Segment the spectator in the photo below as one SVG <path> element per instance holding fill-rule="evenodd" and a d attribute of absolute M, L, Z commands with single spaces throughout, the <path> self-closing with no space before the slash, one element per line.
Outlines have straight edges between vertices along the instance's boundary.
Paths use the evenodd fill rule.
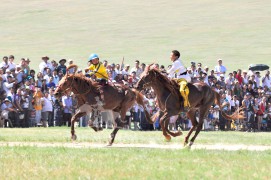
<path fill-rule="evenodd" d="M 41 115 L 42 105 L 42 101 L 43 93 L 41 92 L 41 88 L 37 87 L 36 90 L 35 94 L 34 92 L 32 103 L 33 101 L 33 105 L 36 111 L 36 119 L 35 126 L 39 125 L 41 122 Z"/>
<path fill-rule="evenodd" d="M 0 65 L 0 69 L 1 67 L 4 71 L 4 72 L 9 68 L 8 57 L 6 56 L 3 57 L 3 61 Z"/>
<path fill-rule="evenodd" d="M 30 91 L 29 87 L 30 86 L 26 87 L 25 91 L 21 97 L 22 106 L 22 110 L 24 115 L 24 119 L 22 121 L 22 127 L 24 128 L 28 128 L 30 125 L 30 119 L 29 121 L 30 113 L 30 104 L 29 89 Z"/>
<path fill-rule="evenodd" d="M 9 56 L 8 68 L 6 69 L 12 70 L 10 69 L 15 69 L 16 68 L 16 64 L 14 62 L 14 56 L 12 55 Z"/>
<path fill-rule="evenodd" d="M 60 80 L 59 76 L 56 69 L 55 71 L 54 69 L 52 77 L 53 79 L 54 84 L 57 85 L 58 84 Z"/>
<path fill-rule="evenodd" d="M 46 79 L 43 79 L 42 81 L 41 90 L 43 94 L 45 92 L 49 90 L 48 89 L 46 82 Z"/>
<path fill-rule="evenodd" d="M 219 65 L 215 66 L 214 70 L 214 74 L 218 75 L 217 76 L 218 78 L 221 74 L 225 74 L 227 69 L 226 68 L 226 67 L 222 65 L 222 59 L 219 59 L 217 60 L 218 64 Z"/>
<path fill-rule="evenodd" d="M 266 73 L 264 77 L 262 77 L 262 86 L 264 87 L 265 86 L 270 89 L 271 88 L 271 84 L 270 71 L 268 71 L 270 70 L 266 71 Z"/>
<path fill-rule="evenodd" d="M 44 96 L 41 100 L 42 100 L 42 108 L 41 117 L 42 123 L 44 127 L 47 127 L 47 123 L 48 124 L 52 125 L 54 123 L 48 121 L 51 120 L 52 120 L 53 109 L 53 105 L 48 92 L 46 92 L 45 91 Z"/>
<path fill-rule="evenodd" d="M 122 71 L 122 74 L 125 75 L 129 75 L 129 73 L 130 65 L 128 64 L 127 63 Z"/>
<path fill-rule="evenodd" d="M 266 113 L 266 107 L 267 109 L 266 100 L 267 100 L 266 97 L 263 97 L 259 104 L 258 110 L 257 113 L 257 123 L 258 131 L 260 131 L 262 126 L 263 115 Z"/>
<path fill-rule="evenodd" d="M 56 86 L 57 85 L 53 82 L 54 78 L 52 77 L 50 77 L 49 80 L 48 84 L 47 82 L 47 87 L 49 88 L 53 88 L 51 87 L 55 88 Z"/>
<path fill-rule="evenodd" d="M 11 88 L 15 87 L 15 85 L 17 82 L 17 81 L 13 79 L 13 77 L 9 75 L 8 77 L 7 75 L 7 80 L 5 83 L 4 81 L 3 88 L 7 94 L 9 94 L 11 90 Z"/>
<path fill-rule="evenodd" d="M 233 88 L 234 82 L 235 80 L 232 73 L 228 73 L 230 74 L 228 76 L 225 80 L 226 89 L 228 89 L 232 90 Z M 239 84 L 241 84 L 240 82 Z"/>
<path fill-rule="evenodd" d="M 67 68 L 65 64 L 66 63 L 66 59 L 61 59 L 59 62 L 59 66 L 57 68 L 57 74 L 59 71 L 63 71 L 62 72 L 65 76 L 66 72 L 66 68 Z"/>
<path fill-rule="evenodd" d="M 27 58 L 26 57 L 25 62 L 21 62 L 21 65 L 20 63 L 22 70 L 23 70 L 25 75 L 29 75 L 30 73 L 30 62 L 31 62 L 29 58 Z"/>
<path fill-rule="evenodd" d="M 17 121 L 17 114 L 16 116 L 17 111 L 16 108 L 14 108 L 11 102 L 7 97 L 3 102 L 1 106 L 2 113 L 1 114 L 2 116 L 5 120 L 10 122 L 9 126 L 12 127 L 13 127 L 14 122 Z M 7 125 L 5 122 L 5 127 L 7 127 Z"/>
<path fill-rule="evenodd" d="M 235 77 L 235 80 L 236 78 L 241 85 L 243 82 L 243 78 L 241 73 L 242 73 L 241 69 L 239 69 L 238 68 L 237 73 Z"/>
<path fill-rule="evenodd" d="M 135 63 L 135 67 L 134 67 L 130 70 L 130 74 L 132 74 L 132 72 L 136 72 L 136 77 L 139 77 L 143 71 L 142 70 L 139 66 L 140 63 L 139 60 L 136 60 Z"/>
<path fill-rule="evenodd" d="M 40 69 L 39 73 L 40 71 L 44 76 L 46 73 L 46 68 L 50 68 L 52 70 L 53 69 L 52 65 L 49 61 L 48 62 L 49 58 L 48 56 L 43 56 L 42 59 L 42 61 L 39 65 L 39 71 Z"/>
<path fill-rule="evenodd" d="M 243 80 L 243 84 L 248 84 L 249 76 L 247 75 L 247 71 L 245 70 L 243 70 L 242 78 Z"/>
<path fill-rule="evenodd" d="M 71 122 L 72 106 L 73 106 L 72 101 L 71 93 L 69 91 L 68 95 L 63 96 L 62 98 L 62 102 L 64 110 L 63 119 L 64 123 L 63 121 L 62 125 L 68 124 L 69 128 L 71 126 Z"/>

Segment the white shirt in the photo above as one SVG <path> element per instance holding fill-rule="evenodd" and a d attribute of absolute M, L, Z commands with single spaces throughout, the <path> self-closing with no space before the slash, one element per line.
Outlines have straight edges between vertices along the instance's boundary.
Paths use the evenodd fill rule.
<path fill-rule="evenodd" d="M 225 66 L 221 65 L 217 65 L 217 67 L 216 65 L 214 71 L 217 73 L 217 77 L 220 77 L 220 74 L 224 74 L 226 71 L 227 70 Z"/>
<path fill-rule="evenodd" d="M 16 68 L 16 64 L 12 63 L 9 62 L 8 65 L 10 66 L 6 69 L 12 70 L 10 69 L 15 69 Z"/>
<path fill-rule="evenodd" d="M 187 71 L 186 70 L 186 69 L 180 59 L 178 59 L 174 61 L 171 68 L 166 72 L 170 75 L 167 75 L 171 78 L 175 78 L 175 76 L 177 77 L 181 74 Z"/>
<path fill-rule="evenodd" d="M 51 63 L 49 62 L 45 63 L 45 61 L 41 62 L 39 65 L 39 69 L 41 73 L 46 74 L 45 70 L 43 69 L 47 67 L 51 69 L 52 72 L 54 68 L 53 67 Z"/>
<path fill-rule="evenodd" d="M 7 64 L 4 62 L 3 61 L 0 65 L 0 68 L 8 68 L 8 62 Z"/>
<path fill-rule="evenodd" d="M 48 98 L 43 97 L 42 99 L 41 97 L 41 101 L 43 102 L 42 112 L 53 111 L 53 106 L 51 101 L 48 96 Z"/>
<path fill-rule="evenodd" d="M 269 77 L 264 76 L 262 79 L 262 85 L 263 87 L 266 86 L 269 88 L 271 88 L 271 78 L 269 74 Z M 269 79 L 268 80 L 268 78 L 269 78 Z"/>
<path fill-rule="evenodd" d="M 54 81 L 55 85 L 58 85 L 59 81 L 59 76 L 58 75 L 54 76 L 53 74 L 53 83 Z"/>
<path fill-rule="evenodd" d="M 13 87 L 14 83 L 12 83 L 4 82 L 3 84 L 3 88 L 6 92 L 6 94 L 10 94 L 10 89 Z"/>
<path fill-rule="evenodd" d="M 231 107 L 239 107 L 239 100 L 234 101 L 233 98 L 230 102 Z"/>
<path fill-rule="evenodd" d="M 136 72 L 136 76 L 139 77 L 143 71 L 142 70 L 140 67 L 136 68 L 137 67 L 133 67 L 130 71 L 130 73 L 131 75 L 134 70 Z"/>

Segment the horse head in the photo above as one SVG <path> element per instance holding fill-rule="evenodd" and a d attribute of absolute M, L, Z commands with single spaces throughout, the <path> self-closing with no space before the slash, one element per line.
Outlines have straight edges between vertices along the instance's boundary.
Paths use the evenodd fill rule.
<path fill-rule="evenodd" d="M 147 66 L 145 70 L 141 75 L 140 78 L 135 87 L 136 87 L 136 89 L 140 91 L 144 88 L 149 87 L 151 84 L 155 79 L 155 72 L 152 68 L 151 70 L 151 66 L 154 64 L 151 64 Z"/>
<path fill-rule="evenodd" d="M 71 90 L 72 85 L 73 81 L 73 75 L 66 74 L 59 82 L 59 83 L 56 89 L 55 88 L 54 96 L 58 99 L 60 98 L 65 94 L 69 93 Z"/>
<path fill-rule="evenodd" d="M 64 95 L 62 94 L 66 94 L 70 92 L 71 92 L 72 85 L 74 80 L 74 75 L 76 72 L 78 68 L 78 66 L 74 64 L 73 64 L 68 67 L 67 68 L 67 72 L 65 76 L 60 80 L 58 85 L 54 93 L 54 94 L 56 98 L 59 98 Z M 73 69 L 73 73 L 71 74 L 69 73 L 70 69 Z"/>

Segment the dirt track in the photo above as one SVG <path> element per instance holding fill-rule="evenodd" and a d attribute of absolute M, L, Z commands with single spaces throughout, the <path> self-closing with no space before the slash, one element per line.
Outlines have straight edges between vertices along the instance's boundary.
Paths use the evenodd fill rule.
<path fill-rule="evenodd" d="M 0 146 L 7 146 L 11 147 L 18 146 L 22 146 L 43 147 L 57 147 L 78 148 L 145 148 L 166 149 L 184 149 L 184 147 L 180 144 L 171 144 L 167 145 L 153 144 L 114 144 L 113 146 L 109 147 L 104 144 L 98 144 L 82 142 L 78 143 L 76 142 L 72 143 L 59 143 L 33 142 L 0 142 Z M 208 145 L 194 144 L 191 149 L 197 149 L 218 150 L 223 150 L 232 151 L 243 150 L 256 151 L 260 151 L 271 150 L 271 146 L 251 145 L 226 145 L 222 144 Z"/>

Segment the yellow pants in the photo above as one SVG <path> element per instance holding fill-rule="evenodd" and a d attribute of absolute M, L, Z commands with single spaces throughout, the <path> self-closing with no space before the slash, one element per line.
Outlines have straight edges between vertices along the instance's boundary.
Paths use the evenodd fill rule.
<path fill-rule="evenodd" d="M 184 107 L 189 107 L 190 105 L 188 98 L 189 92 L 189 88 L 187 86 L 187 81 L 184 79 L 180 79 L 177 81 L 180 86 L 180 89 L 179 90 L 181 94 L 184 99 Z"/>

